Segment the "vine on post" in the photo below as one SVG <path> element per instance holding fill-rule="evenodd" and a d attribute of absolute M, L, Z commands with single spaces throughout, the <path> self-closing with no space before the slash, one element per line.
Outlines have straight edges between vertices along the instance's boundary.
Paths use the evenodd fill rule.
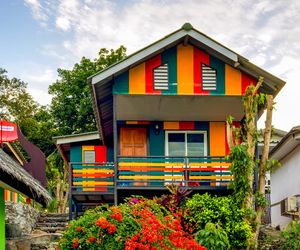
<path fill-rule="evenodd" d="M 251 212 L 256 205 L 256 211 L 254 219 L 249 216 L 245 219 L 252 223 L 253 223 L 253 232 L 252 245 L 248 247 L 256 249 L 258 236 L 261 220 L 265 205 L 265 179 L 268 162 L 269 147 L 271 134 L 272 115 L 273 105 L 273 96 L 257 92 L 263 83 L 263 79 L 261 76 L 255 86 L 251 85 L 246 89 L 246 92 L 243 98 L 243 102 L 245 117 L 241 128 L 237 128 L 233 126 L 233 118 L 228 116 L 227 123 L 227 133 L 228 143 L 230 147 L 230 153 L 228 157 L 231 162 L 231 166 L 230 169 L 234 177 L 232 184 L 234 192 L 234 199 L 239 206 Z M 258 192 L 254 195 L 253 186 L 255 166 L 260 162 L 255 159 L 255 148 L 259 134 L 256 127 L 256 119 L 259 107 L 264 106 L 267 110 L 267 115 L 264 132 L 263 134 L 264 140 L 262 155 L 259 166 L 259 175 Z"/>

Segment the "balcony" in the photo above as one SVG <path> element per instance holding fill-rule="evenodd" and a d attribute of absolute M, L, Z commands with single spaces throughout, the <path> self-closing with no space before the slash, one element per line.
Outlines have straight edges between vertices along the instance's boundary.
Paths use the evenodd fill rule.
<path fill-rule="evenodd" d="M 227 162 L 224 157 L 171 157 L 167 156 L 127 157 L 123 157 L 119 156 L 117 162 L 118 163 L 117 184 L 118 189 L 160 189 L 165 188 L 166 185 L 171 184 L 188 187 L 192 189 L 227 189 L 229 184 L 233 177 L 229 171 L 230 162 Z"/>
<path fill-rule="evenodd" d="M 229 184 L 233 178 L 229 170 L 230 162 L 226 161 L 224 157 L 181 157 L 159 156 L 135 157 L 127 157 L 119 156 L 117 159 L 117 175 L 115 176 L 114 164 L 110 162 L 88 164 L 84 163 L 70 163 L 71 181 L 71 192 L 74 194 L 90 193 L 99 194 L 113 194 L 115 189 L 165 189 L 167 184 L 171 184 L 197 189 L 207 190 L 214 189 L 227 189 Z"/>

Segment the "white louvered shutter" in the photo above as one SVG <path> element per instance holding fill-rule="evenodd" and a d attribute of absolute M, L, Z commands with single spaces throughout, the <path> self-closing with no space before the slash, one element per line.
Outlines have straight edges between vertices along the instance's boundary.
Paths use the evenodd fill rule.
<path fill-rule="evenodd" d="M 168 85 L 168 64 L 164 64 L 156 68 L 155 67 L 153 71 L 154 77 L 154 89 L 157 90 L 168 90 L 169 86 Z"/>
<path fill-rule="evenodd" d="M 202 89 L 205 90 L 216 90 L 217 88 L 217 81 L 216 70 L 204 64 L 202 64 Z"/>

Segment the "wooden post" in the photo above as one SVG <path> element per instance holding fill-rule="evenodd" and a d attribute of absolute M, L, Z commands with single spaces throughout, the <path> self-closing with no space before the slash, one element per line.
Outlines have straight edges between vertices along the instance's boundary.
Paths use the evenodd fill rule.
<path fill-rule="evenodd" d="M 273 96 L 271 95 L 267 95 L 266 100 L 267 101 L 266 106 L 266 117 L 264 133 L 263 134 L 264 142 L 262 150 L 262 154 L 259 166 L 259 170 L 258 190 L 259 194 L 261 197 L 265 197 L 265 187 L 266 171 L 268 162 L 269 148 L 271 136 L 272 126 L 272 122 L 273 100 Z M 261 221 L 265 206 L 261 204 L 258 204 L 256 210 L 256 228 L 255 235 L 256 243 L 258 238 L 261 222 Z"/>

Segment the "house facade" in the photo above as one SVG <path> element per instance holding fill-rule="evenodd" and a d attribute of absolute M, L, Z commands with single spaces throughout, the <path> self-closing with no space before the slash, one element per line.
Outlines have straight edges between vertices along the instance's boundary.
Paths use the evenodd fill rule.
<path fill-rule="evenodd" d="M 300 216 L 300 126 L 292 128 L 290 132 L 286 134 L 274 149 L 270 153 L 270 160 L 277 160 L 280 164 L 271 169 L 271 223 L 273 227 L 279 226 L 282 228 L 286 227 L 293 219 L 299 220 Z"/>
<path fill-rule="evenodd" d="M 236 127 L 242 123 L 244 116 L 242 99 L 247 87 L 255 84 L 261 75 L 265 80 L 260 91 L 276 95 L 284 85 L 283 81 L 252 64 L 248 60 L 198 31 L 189 24 L 185 24 L 182 28 L 98 73 L 88 79 L 92 95 L 99 136 L 100 145 L 95 145 L 87 141 L 83 144 L 78 141 L 73 142 L 74 147 L 63 143 L 59 144 L 64 155 L 64 148 L 70 151 L 71 194 L 72 204 L 78 204 L 88 200 L 93 200 L 92 196 L 107 197 L 114 203 L 131 194 L 156 195 L 166 190 L 166 185 L 173 184 L 196 190 L 222 192 L 228 190 L 228 185 L 232 179 L 229 169 L 230 163 L 224 158 L 229 152 L 226 135 L 226 120 L 229 115 L 234 116 Z"/>

